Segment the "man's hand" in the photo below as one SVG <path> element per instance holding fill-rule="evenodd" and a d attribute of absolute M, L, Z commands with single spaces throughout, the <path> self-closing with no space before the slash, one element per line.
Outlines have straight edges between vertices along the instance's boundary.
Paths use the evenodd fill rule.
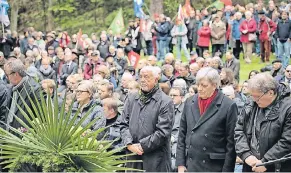
<path fill-rule="evenodd" d="M 257 172 L 261 172 L 259 173 L 264 172 L 267 170 L 265 166 L 256 167 L 257 164 L 261 164 L 263 162 L 260 160 L 259 159 L 254 167 L 253 165 L 252 171 Z"/>
<path fill-rule="evenodd" d="M 131 144 L 133 145 L 129 145 L 128 144 L 127 149 L 133 153 L 135 153 L 139 155 L 142 155 L 143 154 L 143 150 L 141 148 L 140 144 Z"/>
<path fill-rule="evenodd" d="M 184 166 L 178 166 L 178 173 L 185 173 L 183 172 L 187 171 L 186 167 Z"/>
<path fill-rule="evenodd" d="M 254 167 L 259 160 L 254 156 L 252 155 L 248 157 L 245 159 L 245 161 L 249 166 Z"/>

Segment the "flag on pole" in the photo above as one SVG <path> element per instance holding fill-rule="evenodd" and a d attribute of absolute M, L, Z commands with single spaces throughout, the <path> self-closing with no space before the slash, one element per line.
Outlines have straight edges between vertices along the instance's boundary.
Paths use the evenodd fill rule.
<path fill-rule="evenodd" d="M 8 11 L 10 7 L 7 1 L 8 0 L 0 0 L 0 4 L 1 6 L 0 10 L 1 14 L 0 16 L 0 20 L 5 26 L 9 26 L 10 24 L 9 16 L 8 15 Z"/>
<path fill-rule="evenodd" d="M 191 11 L 195 10 L 194 9 L 191 4 L 191 1 L 189 0 L 185 0 L 185 2 L 182 9 L 183 9 L 183 10 L 184 17 L 189 17 L 191 12 Z"/>
<path fill-rule="evenodd" d="M 184 20 L 184 16 L 183 11 L 181 4 L 180 3 L 177 17 L 178 20 Z"/>
<path fill-rule="evenodd" d="M 84 48 L 84 46 L 82 37 L 83 33 L 82 35 L 82 29 L 79 29 L 79 31 L 77 35 L 77 41 L 75 49 L 77 49 L 80 45 L 80 47 Z"/>
<path fill-rule="evenodd" d="M 224 7 L 224 3 L 222 1 L 218 0 L 216 1 L 206 8 L 214 7 L 219 10 L 222 10 Z"/>
<path fill-rule="evenodd" d="M 121 8 L 115 17 L 108 30 L 112 30 L 112 34 L 118 34 L 122 33 L 122 32 L 124 29 L 124 25 L 123 12 Z"/>
<path fill-rule="evenodd" d="M 130 66 L 132 66 L 136 69 L 137 66 L 140 59 L 140 55 L 133 51 L 130 51 L 128 54 L 128 58 Z"/>
<path fill-rule="evenodd" d="M 134 13 L 137 18 L 143 18 L 144 17 L 144 13 L 142 9 L 142 8 L 144 1 L 145 0 L 134 0 Z"/>

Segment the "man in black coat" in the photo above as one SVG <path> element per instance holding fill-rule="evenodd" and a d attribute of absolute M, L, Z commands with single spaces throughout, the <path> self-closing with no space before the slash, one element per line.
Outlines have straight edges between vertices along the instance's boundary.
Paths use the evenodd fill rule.
<path fill-rule="evenodd" d="M 67 52 L 65 56 L 65 62 L 66 62 L 62 67 L 60 77 L 61 80 L 63 85 L 65 85 L 66 78 L 70 75 L 77 74 L 78 70 L 78 65 L 74 62 L 72 60 L 72 54 L 71 52 Z"/>
<path fill-rule="evenodd" d="M 243 172 L 275 172 L 275 165 L 272 165 L 256 167 L 257 164 L 282 158 L 286 155 L 291 153 L 291 106 L 290 89 L 288 85 L 283 84 L 278 84 L 276 80 L 268 73 L 262 73 L 255 76 L 255 77 L 248 81 L 248 88 L 253 101 L 248 104 L 242 114 L 239 116 L 235 130 L 236 154 L 244 161 Z M 289 160 L 281 163 L 279 170 L 282 172 L 291 172 L 291 161 Z"/>
<path fill-rule="evenodd" d="M 218 90 L 220 82 L 217 70 L 209 67 L 201 69 L 196 76 L 198 87 L 198 94 L 191 97 L 186 100 L 180 123 L 177 150 L 177 157 L 176 166 L 178 166 L 178 172 L 182 173 L 183 171 L 192 172 L 234 172 L 235 163 L 236 157 L 234 143 L 234 130 L 237 117 L 237 108 L 236 104 L 221 92 Z"/>
<path fill-rule="evenodd" d="M 12 88 L 12 97 L 9 97 L 8 105 L 9 111 L 7 114 L 6 119 L 5 121 L 7 125 L 6 129 L 9 130 L 11 126 L 12 127 L 16 129 L 18 129 L 23 126 L 15 119 L 14 115 L 15 115 L 23 121 L 27 123 L 25 118 L 24 118 L 23 114 L 20 110 L 19 107 L 26 112 L 29 116 L 29 113 L 26 108 L 24 102 L 34 111 L 31 105 L 32 105 L 30 98 L 36 105 L 36 101 L 39 101 L 40 90 L 41 88 L 39 84 L 33 79 L 27 75 L 25 71 L 25 67 L 21 60 L 17 59 L 12 59 L 14 60 L 10 60 L 5 64 L 4 69 L 6 76 L 7 76 L 10 83 L 13 87 Z"/>
<path fill-rule="evenodd" d="M 130 94 L 125 102 L 121 125 L 121 136 L 124 144 L 130 152 L 137 154 L 133 156 L 129 156 L 127 160 L 141 160 L 144 162 L 128 163 L 126 167 L 139 169 L 148 172 L 171 172 L 171 156 L 170 141 L 174 115 L 174 104 L 170 97 L 168 96 L 159 88 L 158 83 L 159 76 L 157 75 L 152 67 L 146 66 L 141 70 L 140 75 L 141 93 Z"/>

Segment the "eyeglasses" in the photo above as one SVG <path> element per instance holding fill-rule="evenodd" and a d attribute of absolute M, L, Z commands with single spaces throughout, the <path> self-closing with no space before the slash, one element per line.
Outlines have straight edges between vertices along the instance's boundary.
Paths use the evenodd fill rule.
<path fill-rule="evenodd" d="M 168 96 L 172 97 L 176 97 L 181 95 L 179 95 L 171 94 Z"/>
<path fill-rule="evenodd" d="M 89 92 L 86 90 L 76 90 L 76 94 L 81 94 L 85 92 Z"/>
<path fill-rule="evenodd" d="M 291 70 L 286 70 L 287 73 L 290 73 L 291 71 Z"/>
<path fill-rule="evenodd" d="M 267 91 L 264 93 L 259 97 L 257 98 L 259 99 L 255 99 L 252 95 L 252 97 L 255 102 L 259 102 L 262 97 L 269 92 Z"/>

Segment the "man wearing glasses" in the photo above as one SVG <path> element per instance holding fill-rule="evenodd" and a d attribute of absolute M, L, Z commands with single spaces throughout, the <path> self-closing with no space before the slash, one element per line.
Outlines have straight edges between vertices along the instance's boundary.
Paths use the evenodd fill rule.
<path fill-rule="evenodd" d="M 239 116 L 235 130 L 236 153 L 244 161 L 243 172 L 266 172 L 264 171 L 275 172 L 275 165 L 264 166 L 256 167 L 256 165 L 260 163 L 282 158 L 283 157 L 291 152 L 291 109 L 290 89 L 288 85 L 280 84 L 268 73 L 262 73 L 249 80 L 248 87 L 252 100 L 250 104 L 246 106 L 244 111 Z M 286 161 L 281 164 L 281 172 L 291 172 L 291 161 Z"/>
<path fill-rule="evenodd" d="M 19 108 L 19 107 L 27 113 L 28 113 L 23 101 L 22 102 L 22 98 L 28 106 L 32 109 L 30 98 L 34 101 L 39 100 L 40 90 L 41 89 L 39 84 L 37 83 L 30 77 L 26 74 L 25 67 L 21 60 L 17 59 L 14 59 L 10 60 L 5 64 L 4 69 L 6 75 L 9 81 L 12 86 L 12 96 L 7 96 L 12 99 L 10 100 L 8 105 L 9 111 L 5 121 L 3 122 L 7 124 L 6 130 L 7 129 L 8 131 L 11 127 L 17 129 L 23 126 L 14 118 L 14 115 L 21 119 L 22 121 L 26 122 L 24 117 Z"/>

